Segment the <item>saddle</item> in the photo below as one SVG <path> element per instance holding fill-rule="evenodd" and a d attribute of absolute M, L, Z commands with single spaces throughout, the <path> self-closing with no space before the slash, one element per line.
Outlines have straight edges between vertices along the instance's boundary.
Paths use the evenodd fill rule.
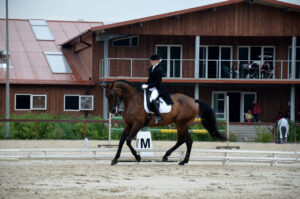
<path fill-rule="evenodd" d="M 150 102 L 151 91 L 147 89 L 145 89 L 144 92 L 144 108 L 147 113 L 155 114 L 154 113 L 152 106 Z M 172 105 L 167 105 L 165 101 L 160 97 L 159 97 L 155 100 L 159 101 L 159 109 L 160 113 L 167 113 L 171 111 Z"/>

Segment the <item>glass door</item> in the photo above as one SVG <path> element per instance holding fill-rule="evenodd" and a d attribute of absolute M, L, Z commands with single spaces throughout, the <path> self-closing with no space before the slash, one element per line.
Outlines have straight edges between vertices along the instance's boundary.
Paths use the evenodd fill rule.
<path fill-rule="evenodd" d="M 220 49 L 220 55 L 221 53 L 220 60 L 221 58 L 219 66 L 221 66 L 221 70 L 219 75 L 220 75 L 221 78 L 230 78 L 232 77 L 231 68 L 231 47 L 227 47 L 221 46 Z"/>
<path fill-rule="evenodd" d="M 156 49 L 157 54 L 161 56 L 162 61 L 161 61 L 160 65 L 162 69 L 163 75 L 163 77 L 167 77 L 167 73 L 168 69 L 167 71 L 168 65 L 168 46 L 157 46 Z"/>
<path fill-rule="evenodd" d="M 213 92 L 212 95 L 212 106 L 216 114 L 216 117 L 219 118 L 225 119 L 226 118 L 225 107 L 225 92 Z"/>
<path fill-rule="evenodd" d="M 156 47 L 156 51 L 162 58 L 161 66 L 163 71 L 163 76 L 168 78 L 181 77 L 181 64 L 182 53 L 181 46 L 175 45 L 157 45 Z"/>
<path fill-rule="evenodd" d="M 203 46 L 203 48 L 201 45 L 200 49 L 200 53 L 199 60 L 200 58 L 199 65 L 199 78 L 205 78 L 207 77 L 206 73 L 207 69 L 207 46 Z"/>
<path fill-rule="evenodd" d="M 245 116 L 249 109 L 250 110 L 252 111 L 253 101 L 254 100 L 256 100 L 256 93 L 252 92 L 242 92 L 241 99 L 242 103 L 240 104 L 242 105 L 241 110 L 241 116 L 240 121 L 242 122 L 246 122 Z"/>

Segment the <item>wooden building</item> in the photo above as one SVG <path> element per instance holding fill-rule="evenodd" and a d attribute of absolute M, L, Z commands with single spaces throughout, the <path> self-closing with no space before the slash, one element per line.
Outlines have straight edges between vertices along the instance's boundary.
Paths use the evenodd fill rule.
<path fill-rule="evenodd" d="M 76 85 L 63 85 L 54 83 L 42 84 L 47 86 L 27 85 L 18 85 L 19 93 L 24 89 L 35 90 L 40 93 L 43 88 L 47 94 L 49 108 L 48 112 L 61 113 L 66 106 L 62 104 L 68 94 L 73 94 L 93 96 L 93 108 L 88 113 L 107 117 L 107 102 L 99 85 L 104 82 L 111 82 L 118 79 L 123 79 L 134 82 L 145 82 L 147 79 L 148 57 L 155 52 L 161 55 L 164 74 L 163 81 L 170 93 L 183 93 L 211 104 L 219 118 L 225 118 L 226 95 L 229 95 L 229 119 L 233 122 L 244 122 L 245 113 L 252 107 L 252 100 L 256 99 L 262 108 L 262 112 L 259 116 L 260 121 L 269 122 L 274 121 L 279 112 L 290 114 L 292 120 L 300 120 L 300 46 L 296 46 L 300 35 L 300 6 L 271 0 L 233 0 L 150 17 L 112 24 L 92 27 L 64 42 L 61 49 L 72 70 L 74 78 L 80 77 L 83 82 Z M 265 62 L 270 70 L 262 71 Z M 5 88 L 0 86 L 0 93 L 5 93 Z M 0 105 L 1 114 L 3 114 L 4 105 Z M 56 99 L 60 104 L 51 105 Z M 253 66 L 251 70 L 248 69 L 249 63 Z M 14 98 L 13 92 L 10 98 Z M 15 111 L 13 105 L 11 110 Z"/>

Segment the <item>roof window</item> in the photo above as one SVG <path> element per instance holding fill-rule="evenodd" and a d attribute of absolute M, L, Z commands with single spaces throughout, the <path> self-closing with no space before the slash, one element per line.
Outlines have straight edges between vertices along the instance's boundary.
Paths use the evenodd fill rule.
<path fill-rule="evenodd" d="M 30 23 L 32 27 L 34 33 L 37 40 L 54 40 L 54 39 L 48 26 L 46 21 L 44 20 L 29 20 Z"/>
<path fill-rule="evenodd" d="M 54 73 L 72 73 L 72 71 L 69 65 L 62 52 L 44 52 L 45 55 L 52 71 Z"/>

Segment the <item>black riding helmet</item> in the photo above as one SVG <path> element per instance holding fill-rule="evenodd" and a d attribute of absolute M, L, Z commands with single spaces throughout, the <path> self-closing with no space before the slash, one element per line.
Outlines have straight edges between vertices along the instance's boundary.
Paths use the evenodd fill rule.
<path fill-rule="evenodd" d="M 160 60 L 161 59 L 160 55 L 156 54 L 152 54 L 154 55 L 151 55 L 149 59 L 152 60 Z"/>

